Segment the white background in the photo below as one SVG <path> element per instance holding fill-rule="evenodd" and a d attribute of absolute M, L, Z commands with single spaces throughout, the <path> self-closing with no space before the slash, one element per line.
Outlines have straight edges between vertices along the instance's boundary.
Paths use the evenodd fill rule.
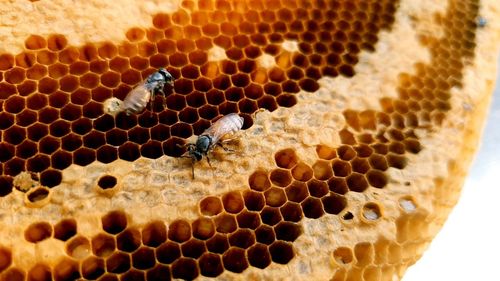
<path fill-rule="evenodd" d="M 500 143 L 500 71 L 497 75 L 497 84 L 480 147 L 465 183 L 460 200 L 452 212 L 444 226 L 423 256 L 414 266 L 410 267 L 404 277 L 402 281 L 421 281 L 448 280 L 459 281 L 463 280 L 472 281 L 479 281 L 500 280 Z"/>

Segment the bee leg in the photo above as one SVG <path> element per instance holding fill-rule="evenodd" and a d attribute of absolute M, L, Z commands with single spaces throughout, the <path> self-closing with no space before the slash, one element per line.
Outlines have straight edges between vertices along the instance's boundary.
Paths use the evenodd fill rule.
<path fill-rule="evenodd" d="M 213 168 L 210 162 L 210 160 L 207 154 L 206 156 L 207 162 L 211 169 L 212 168 Z"/>
<path fill-rule="evenodd" d="M 217 145 L 221 147 L 224 151 L 229 152 L 235 152 L 235 150 L 229 148 L 224 146 L 222 142 L 218 142 Z"/>
<path fill-rule="evenodd" d="M 193 158 L 192 161 L 192 179 L 194 180 L 195 179 L 194 168 L 195 162 Z"/>

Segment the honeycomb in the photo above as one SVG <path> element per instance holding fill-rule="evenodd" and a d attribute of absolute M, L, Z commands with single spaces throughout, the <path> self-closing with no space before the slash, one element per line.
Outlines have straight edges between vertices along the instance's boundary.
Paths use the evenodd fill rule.
<path fill-rule="evenodd" d="M 419 258 L 453 206 L 478 135 L 488 98 L 469 100 L 463 92 L 470 91 L 470 71 L 477 55 L 479 33 L 493 27 L 477 23 L 482 5 L 495 5 L 494 1 L 456 0 L 442 1 L 443 7 L 424 0 L 422 5 L 400 0 L 310 1 L 278 0 L 183 0 L 172 11 L 151 13 L 148 26 L 127 27 L 123 41 L 88 41 L 83 45 L 73 44 L 67 34 L 34 34 L 25 38 L 21 53 L 0 52 L 0 200 L 5 209 L 0 215 L 10 219 L 0 234 L 0 280 L 16 281 L 75 280 L 157 280 L 211 278 L 270 280 L 393 280 L 402 276 L 405 270 Z M 249 149 L 249 153 L 215 153 L 214 171 L 202 163 L 196 165 L 197 180 L 191 180 L 189 163 L 179 158 L 185 151 L 183 145 L 207 129 L 215 120 L 230 113 L 239 113 L 245 121 L 237 150 Z M 136 115 L 107 115 L 106 102 L 113 97 L 122 100 L 140 82 L 163 66 L 176 78 L 174 88 L 165 87 L 166 96 L 156 95 L 153 106 Z M 371 66 L 369 56 L 382 56 L 390 33 L 412 24 L 419 50 L 388 76 L 370 78 L 370 66 L 384 72 L 382 64 Z M 446 141 L 458 149 L 456 155 L 435 156 Z M 392 82 L 375 89 L 367 85 L 378 79 Z M 427 163 L 437 171 L 415 170 L 415 166 Z M 450 132 L 469 143 L 448 140 Z M 159 180 L 140 178 L 155 172 Z M 329 253 L 325 256 L 314 253 L 319 247 Z M 499 38 L 492 38 L 490 48 L 494 50 Z M 366 101 L 348 103 L 362 95 Z M 45 1 L 32 1 L 33 8 Z M 269 111 L 255 115 L 260 108 Z M 437 162 L 449 165 L 443 169 Z"/>

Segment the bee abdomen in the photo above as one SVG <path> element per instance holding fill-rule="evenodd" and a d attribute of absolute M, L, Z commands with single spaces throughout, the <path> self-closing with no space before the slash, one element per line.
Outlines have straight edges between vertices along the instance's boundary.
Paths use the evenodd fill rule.
<path fill-rule="evenodd" d="M 126 111 L 127 114 L 134 113 L 138 113 L 142 111 L 150 100 L 151 96 L 151 92 L 148 90 L 143 86 L 132 90 L 126 97 L 124 100 L 122 104 L 122 111 Z"/>

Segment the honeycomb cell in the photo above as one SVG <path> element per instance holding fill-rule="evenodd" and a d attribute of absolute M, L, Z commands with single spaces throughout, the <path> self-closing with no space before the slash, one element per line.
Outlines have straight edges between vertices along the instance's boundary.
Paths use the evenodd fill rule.
<path fill-rule="evenodd" d="M 292 179 L 292 177 L 289 170 L 281 169 L 276 169 L 272 170 L 269 176 L 270 179 L 272 183 L 280 187 L 285 187 L 291 183 Z"/>
<path fill-rule="evenodd" d="M 328 194 L 329 190 L 328 186 L 327 185 L 324 181 L 321 181 L 313 179 L 309 181 L 308 180 L 307 184 L 309 192 L 310 195 L 315 197 L 320 198 Z"/>
<path fill-rule="evenodd" d="M 222 211 L 222 204 L 221 200 L 217 197 L 213 196 L 208 196 L 201 200 L 199 204 L 200 212 L 202 215 L 209 216 L 214 216 L 218 214 Z"/>
<path fill-rule="evenodd" d="M 229 235 L 229 244 L 232 246 L 238 247 L 244 249 L 246 249 L 255 243 L 255 239 L 254 232 L 248 229 L 238 229 L 237 231 Z"/>
<path fill-rule="evenodd" d="M 24 170 L 25 168 L 25 160 L 15 157 L 16 158 L 13 158 L 4 163 L 4 168 L 5 174 L 12 176 L 14 176 L 18 174 Z"/>
<path fill-rule="evenodd" d="M 41 221 L 43 222 L 36 222 L 29 225 L 24 232 L 24 238 L 29 242 L 33 243 L 37 243 L 46 239 L 50 238 L 52 235 L 53 230 L 51 225 L 49 223 L 45 222 Z"/>
<path fill-rule="evenodd" d="M 142 230 L 142 243 L 147 246 L 153 247 L 157 247 L 166 241 L 167 237 L 167 233 L 165 224 L 161 221 L 155 220 L 157 221 L 152 221 L 147 224 Z"/>
<path fill-rule="evenodd" d="M 12 145 L 6 142 L 2 142 L 1 144 L 0 142 L 0 161 L 4 162 L 9 160 L 10 159 L 14 156 L 16 150 L 14 145 Z"/>
<path fill-rule="evenodd" d="M 2 280 L 15 281 L 24 281 L 26 277 L 25 271 L 16 267 L 11 267 L 4 272 L 3 272 L 2 276 Z"/>
<path fill-rule="evenodd" d="M 60 184 L 62 180 L 62 175 L 61 171 L 50 168 L 40 173 L 40 181 L 41 185 L 46 186 L 50 188 L 56 186 Z"/>
<path fill-rule="evenodd" d="M 300 204 L 293 202 L 287 202 L 285 205 L 280 208 L 280 211 L 282 216 L 285 221 L 295 222 L 299 222 L 302 218 L 303 217 L 303 213 Z"/>
<path fill-rule="evenodd" d="M 356 192 L 362 192 L 368 188 L 368 183 L 364 176 L 361 174 L 357 173 L 353 173 L 345 179 L 349 188 L 349 190 Z"/>
<path fill-rule="evenodd" d="M 167 266 L 161 264 L 157 264 L 154 268 L 147 271 L 146 274 L 146 279 L 150 281 L 152 280 L 163 281 L 167 281 L 171 280 L 170 274 L 171 276 L 170 268 Z"/>
<path fill-rule="evenodd" d="M 105 274 L 98 279 L 96 280 L 101 281 L 117 281 L 119 280 L 117 276 L 115 274 L 111 273 L 107 273 Z"/>
<path fill-rule="evenodd" d="M 248 269 L 248 261 L 245 254 L 245 250 L 239 248 L 233 247 L 227 250 L 222 257 L 225 269 L 226 269 L 232 272 L 239 273 L 243 272 L 247 267 Z"/>
<path fill-rule="evenodd" d="M 116 238 L 116 244 L 118 249 L 130 253 L 134 251 L 140 246 L 141 242 L 141 234 L 139 230 L 135 228 L 131 227 L 128 227 L 120 233 L 118 235 Z"/>
<path fill-rule="evenodd" d="M 112 273 L 117 273 L 115 274 L 123 273 L 129 270 L 131 265 L 130 257 L 128 254 L 121 252 L 116 252 L 109 256 L 106 260 L 106 271 Z"/>
<path fill-rule="evenodd" d="M 209 252 L 220 254 L 224 253 L 229 247 L 229 243 L 228 238 L 225 234 L 216 233 L 213 237 L 206 241 L 206 245 Z"/>
<path fill-rule="evenodd" d="M 105 273 L 105 264 L 104 259 L 92 256 L 86 259 L 82 262 L 81 269 L 82 277 L 86 278 L 87 279 L 94 280 L 98 278 Z"/>
<path fill-rule="evenodd" d="M 264 196 L 260 193 L 253 191 L 245 191 L 243 194 L 245 205 L 246 208 L 251 211 L 259 211 L 263 208 L 265 204 L 265 200 Z"/>
<path fill-rule="evenodd" d="M 309 195 L 308 190 L 308 189 L 305 183 L 297 181 L 293 181 L 289 186 L 285 188 L 286 195 L 289 201 L 300 203 Z"/>
<path fill-rule="evenodd" d="M 271 226 L 276 224 L 283 219 L 278 208 L 272 207 L 268 207 L 267 205 L 260 213 L 261 219 L 264 224 L 271 225 Z"/>
<path fill-rule="evenodd" d="M 242 210 L 244 206 L 244 202 L 243 198 L 239 192 L 233 191 L 235 192 L 230 192 L 223 195 L 222 200 L 223 205 L 225 210 L 229 213 L 233 213 L 234 214 L 238 213 Z"/>
<path fill-rule="evenodd" d="M 99 257 L 104 257 L 104 258 L 110 255 L 114 252 L 116 248 L 116 244 L 115 239 L 111 236 L 107 234 L 100 233 L 93 237 L 91 241 L 92 249 L 93 254 Z"/>
<path fill-rule="evenodd" d="M 28 271 L 27 280 L 30 281 L 48 281 L 52 280 L 52 275 L 51 268 L 47 265 L 43 263 L 37 263 Z"/>
<path fill-rule="evenodd" d="M 324 213 L 323 207 L 319 198 L 310 197 L 306 199 L 301 203 L 301 204 L 305 217 L 312 218 L 317 218 L 321 217 Z"/>
<path fill-rule="evenodd" d="M 132 264 L 134 268 L 143 270 L 147 269 L 152 268 L 155 264 L 156 263 L 154 250 L 150 248 L 145 247 L 141 247 L 143 248 L 140 248 L 132 254 Z"/>
<path fill-rule="evenodd" d="M 80 118 L 71 123 L 71 130 L 76 133 L 80 135 L 84 135 L 91 131 L 92 129 L 92 121 L 86 118 Z"/>
<path fill-rule="evenodd" d="M 276 238 L 279 240 L 294 242 L 302 233 L 302 229 L 301 226 L 293 222 L 284 221 L 277 224 L 274 228 L 276 234 Z"/>
<path fill-rule="evenodd" d="M 210 253 L 206 253 L 202 256 L 201 256 L 198 262 L 200 270 L 201 275 L 208 277 L 216 277 L 220 275 L 223 271 L 222 260 L 220 256 L 216 254 Z"/>
<path fill-rule="evenodd" d="M 206 218 L 199 218 L 192 223 L 193 235 L 194 237 L 199 239 L 204 240 L 211 238 L 215 233 L 215 225 L 213 221 L 213 220 Z"/>
<path fill-rule="evenodd" d="M 125 212 L 120 210 L 114 210 L 116 211 L 111 211 L 109 212 L 101 218 L 102 226 L 103 230 L 111 234 L 117 234 L 123 231 L 127 226 L 127 218 Z"/>
<path fill-rule="evenodd" d="M 196 278 L 199 274 L 199 270 L 197 264 L 195 260 L 191 258 L 180 258 L 172 264 L 172 274 L 173 278 L 176 278 L 188 280 L 192 280 Z"/>
<path fill-rule="evenodd" d="M 347 247 L 337 247 L 333 252 L 333 257 L 336 263 L 340 265 L 348 264 L 352 263 L 354 259 L 354 255 L 352 249 Z"/>
<path fill-rule="evenodd" d="M 205 244 L 203 241 L 196 239 L 190 239 L 181 245 L 181 250 L 182 254 L 184 257 L 188 257 L 196 259 L 200 257 L 203 253 L 207 251 Z"/>
<path fill-rule="evenodd" d="M 145 275 L 144 271 L 140 271 L 135 269 L 130 269 L 125 273 L 120 276 L 120 280 L 123 281 L 145 281 Z"/>
<path fill-rule="evenodd" d="M 191 237 L 191 226 L 187 221 L 183 220 L 176 220 L 170 224 L 168 231 L 168 239 L 181 243 L 190 239 Z"/>
<path fill-rule="evenodd" d="M 80 278 L 80 274 L 78 268 L 78 264 L 77 262 L 67 258 L 63 258 L 60 262 L 55 265 L 53 273 L 54 279 L 54 280 L 58 281 L 69 280 L 74 280 Z"/>
<path fill-rule="evenodd" d="M 34 189 L 33 189 L 28 192 L 27 193 L 27 198 L 29 202 L 34 203 L 42 201 L 48 197 L 49 195 L 49 189 L 44 187 L 38 187 Z"/>
<path fill-rule="evenodd" d="M 18 113 L 22 111 L 26 106 L 26 99 L 22 97 L 18 96 L 10 96 L 4 103 L 4 110 L 9 113 Z"/>
<path fill-rule="evenodd" d="M 230 233 L 234 232 L 237 228 L 237 225 L 236 218 L 232 215 L 226 213 L 222 213 L 215 218 L 215 224 L 217 232 L 222 233 Z"/>
<path fill-rule="evenodd" d="M 382 212 L 381 208 L 379 204 L 374 202 L 368 202 L 363 206 L 362 210 L 362 214 L 363 218 L 367 221 L 374 221 L 380 219 L 382 216 Z"/>
<path fill-rule="evenodd" d="M 294 256 L 295 255 L 293 247 L 290 242 L 280 241 L 275 241 L 275 242 L 271 244 L 269 248 L 269 253 L 270 251 L 272 261 L 279 264 L 287 264 Z"/>
<path fill-rule="evenodd" d="M 82 259 L 86 257 L 90 254 L 91 250 L 90 242 L 86 237 L 82 236 L 77 236 L 72 238 L 66 243 L 65 250 L 68 255 L 76 259 Z"/>
<path fill-rule="evenodd" d="M 378 188 L 382 188 L 386 186 L 388 182 L 388 180 L 386 174 L 378 170 L 369 170 L 366 176 L 369 184 L 374 187 Z"/>
<path fill-rule="evenodd" d="M 2 272 L 10 266 L 12 262 L 12 253 L 10 249 L 3 246 L 0 246 L 0 272 Z"/>
<path fill-rule="evenodd" d="M 74 151 L 81 147 L 83 142 L 82 137 L 73 133 L 70 133 L 61 138 L 61 146 L 63 150 L 70 151 Z M 69 130 L 69 122 L 68 125 L 68 132 Z"/>
<path fill-rule="evenodd" d="M 284 190 L 280 188 L 272 187 L 264 192 L 265 199 L 266 201 L 266 205 L 274 207 L 278 207 L 282 205 L 286 202 L 286 195 Z"/>
<path fill-rule="evenodd" d="M 286 169 L 290 169 L 298 163 L 298 158 L 293 149 L 284 149 L 275 153 L 275 161 L 278 167 Z"/>
<path fill-rule="evenodd" d="M 27 140 L 26 140 L 17 146 L 16 147 L 16 156 L 22 159 L 27 159 L 31 157 L 37 153 L 37 146 L 34 142 Z"/>
<path fill-rule="evenodd" d="M 336 194 L 332 194 L 330 195 L 322 198 L 321 200 L 323 204 L 323 208 L 325 211 L 327 213 L 336 215 L 346 208 L 347 205 L 347 201 L 345 197 L 341 195 Z"/>
<path fill-rule="evenodd" d="M 102 176 L 98 179 L 97 184 L 101 189 L 109 189 L 115 187 L 117 183 L 117 181 L 116 177 L 109 175 L 105 175 L 103 176 Z"/>

